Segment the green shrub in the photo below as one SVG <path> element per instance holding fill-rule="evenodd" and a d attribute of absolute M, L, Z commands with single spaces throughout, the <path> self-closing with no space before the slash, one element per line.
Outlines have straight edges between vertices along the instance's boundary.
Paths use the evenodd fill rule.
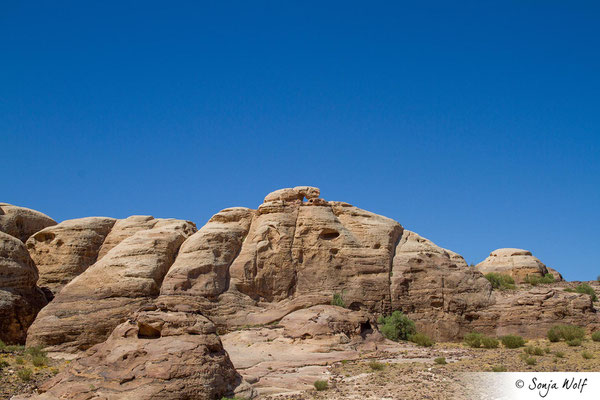
<path fill-rule="evenodd" d="M 585 335 L 584 329 L 578 326 L 570 325 L 555 325 L 550 328 L 547 333 L 548 339 L 552 342 L 557 342 L 563 339 L 567 341 L 575 339 L 583 339 Z"/>
<path fill-rule="evenodd" d="M 506 290 L 507 289 L 515 289 L 514 279 L 510 276 L 505 274 L 493 273 L 485 274 L 485 278 L 489 281 L 494 289 Z"/>
<path fill-rule="evenodd" d="M 505 366 L 499 365 L 501 366 L 493 366 L 492 368 L 492 372 L 506 372 L 506 370 L 507 370 Z"/>
<path fill-rule="evenodd" d="M 17 357 L 16 359 L 15 357 L 15 362 L 20 365 L 22 365 L 26 362 L 25 361 L 22 357 Z"/>
<path fill-rule="evenodd" d="M 434 345 L 434 341 L 424 333 L 417 333 L 410 336 L 409 340 L 419 346 L 426 347 L 430 347 Z"/>
<path fill-rule="evenodd" d="M 581 346 L 582 342 L 582 340 L 580 339 L 570 339 L 572 340 L 567 340 L 566 343 L 570 346 L 574 347 L 577 346 Z"/>
<path fill-rule="evenodd" d="M 557 351 L 554 353 L 556 357 L 560 358 L 564 358 L 565 356 L 564 352 L 560 351 Z"/>
<path fill-rule="evenodd" d="M 593 288 L 588 284 L 587 283 L 583 283 L 574 288 L 568 288 L 564 290 L 567 292 L 571 292 L 590 295 L 592 299 L 593 302 L 597 301 L 597 297 L 595 292 Z"/>
<path fill-rule="evenodd" d="M 318 380 L 314 382 L 314 386 L 317 391 L 324 391 L 328 389 L 328 382 L 324 380 Z"/>
<path fill-rule="evenodd" d="M 47 353 L 45 352 L 41 346 L 32 346 L 34 347 L 29 347 L 25 349 L 25 354 L 27 354 L 33 357 L 38 356 L 46 357 Z"/>
<path fill-rule="evenodd" d="M 537 363 L 536 359 L 532 358 L 533 357 L 529 357 L 525 359 L 526 364 L 529 365 L 536 365 Z"/>
<path fill-rule="evenodd" d="M 507 335 L 500 338 L 503 345 L 507 348 L 518 348 L 524 346 L 525 342 L 525 341 L 522 336 L 514 335 Z"/>
<path fill-rule="evenodd" d="M 26 381 L 30 381 L 32 377 L 33 373 L 30 369 L 26 368 L 22 368 L 17 371 L 17 375 L 21 380 Z"/>
<path fill-rule="evenodd" d="M 471 332 L 464 336 L 463 340 L 466 345 L 473 348 L 479 348 L 481 345 L 482 339 L 484 335 L 480 333 L 475 332 Z"/>
<path fill-rule="evenodd" d="M 583 351 L 582 353 L 582 357 L 585 359 L 590 359 L 594 358 L 594 357 L 593 353 L 592 353 L 588 351 Z"/>
<path fill-rule="evenodd" d="M 6 346 L 6 351 L 13 352 L 20 352 L 24 350 L 24 346 L 20 345 L 10 345 Z"/>
<path fill-rule="evenodd" d="M 551 348 L 549 347 L 545 347 L 544 349 L 544 353 L 548 354 L 551 353 Z"/>
<path fill-rule="evenodd" d="M 7 362 L 3 360 L 0 360 L 0 370 L 2 370 L 2 369 L 7 367 L 11 365 Z"/>
<path fill-rule="evenodd" d="M 445 357 L 438 357 L 434 359 L 434 361 L 436 364 L 443 365 L 447 364 Z"/>
<path fill-rule="evenodd" d="M 540 356 L 544 355 L 544 351 L 542 348 L 538 347 L 528 346 L 525 350 L 526 353 L 530 355 L 533 355 Z"/>
<path fill-rule="evenodd" d="M 591 336 L 592 340 L 596 342 L 600 342 L 600 331 L 598 331 L 594 332 Z"/>
<path fill-rule="evenodd" d="M 389 339 L 394 341 L 407 340 L 412 335 L 416 333 L 416 328 L 414 322 L 400 311 L 394 311 L 391 316 L 386 317 L 382 316 L 378 319 L 379 329 L 384 336 Z"/>
<path fill-rule="evenodd" d="M 346 306 L 341 294 L 336 293 L 336 294 L 333 295 L 333 298 L 331 302 L 331 305 L 346 308 Z"/>
<path fill-rule="evenodd" d="M 384 369 L 385 368 L 385 364 L 376 361 L 372 361 L 368 364 L 371 369 L 375 371 L 380 371 Z"/>
<path fill-rule="evenodd" d="M 531 284 L 532 286 L 536 286 L 539 284 L 545 284 L 554 283 L 555 279 L 553 275 L 549 273 L 547 273 L 542 277 L 535 275 L 531 276 L 527 275 L 525 281 L 527 283 Z"/>
<path fill-rule="evenodd" d="M 483 336 L 481 340 L 481 343 L 483 347 L 489 349 L 493 348 L 497 348 L 499 346 L 499 342 L 496 338 L 485 336 Z"/>
<path fill-rule="evenodd" d="M 6 345 L 1 339 L 0 341 L 0 351 L 4 351 L 6 349 Z"/>
<path fill-rule="evenodd" d="M 31 360 L 33 365 L 37 367 L 39 367 L 46 366 L 48 362 L 48 358 L 46 356 L 42 356 L 36 355 L 37 356 L 33 356 Z"/>

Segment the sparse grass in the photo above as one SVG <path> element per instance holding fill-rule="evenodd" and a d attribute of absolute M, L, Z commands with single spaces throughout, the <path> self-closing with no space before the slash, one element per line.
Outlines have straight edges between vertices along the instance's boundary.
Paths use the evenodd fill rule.
<path fill-rule="evenodd" d="M 32 377 L 33 373 L 31 369 L 26 368 L 22 368 L 17 371 L 17 375 L 21 380 L 26 381 L 30 381 Z"/>
<path fill-rule="evenodd" d="M 21 357 L 19 357 L 15 358 L 16 365 L 17 364 L 21 365 L 25 364 L 25 360 Z"/>
<path fill-rule="evenodd" d="M 47 353 L 45 352 L 41 346 L 32 346 L 34 347 L 29 347 L 25 349 L 25 354 L 29 355 L 33 357 L 38 356 L 46 357 Z"/>
<path fill-rule="evenodd" d="M 532 366 L 537 364 L 537 363 L 536 359 L 532 357 L 529 357 L 525 359 L 525 363 L 528 365 Z"/>
<path fill-rule="evenodd" d="M 493 273 L 485 274 L 485 278 L 489 281 L 494 289 L 506 290 L 509 289 L 515 289 L 515 284 L 514 279 L 510 276 L 505 274 Z"/>
<path fill-rule="evenodd" d="M 423 333 L 417 333 L 410 336 L 410 341 L 418 345 L 418 346 L 427 347 L 432 347 L 435 343 L 430 337 Z"/>
<path fill-rule="evenodd" d="M 11 352 L 21 352 L 23 351 L 25 347 L 21 345 L 10 345 L 6 346 L 5 350 Z"/>
<path fill-rule="evenodd" d="M 333 296 L 331 303 L 331 305 L 346 308 L 346 305 L 341 294 L 337 293 L 336 292 Z"/>
<path fill-rule="evenodd" d="M 384 369 L 385 368 L 385 364 L 376 361 L 372 361 L 368 364 L 372 371 L 380 371 Z"/>
<path fill-rule="evenodd" d="M 541 356 L 544 355 L 544 350 L 541 348 L 539 347 L 527 346 L 524 351 L 528 354 L 531 355 Z"/>
<path fill-rule="evenodd" d="M 524 346 L 525 342 L 525 341 L 522 336 L 514 335 L 507 335 L 500 338 L 504 346 L 511 349 L 518 348 Z"/>
<path fill-rule="evenodd" d="M 544 349 L 544 353 L 548 354 L 552 352 L 550 351 L 552 351 L 550 347 L 545 347 Z"/>
<path fill-rule="evenodd" d="M 438 357 L 434 359 L 434 361 L 436 364 L 443 365 L 447 364 L 445 357 Z"/>
<path fill-rule="evenodd" d="M 329 388 L 328 383 L 327 381 L 323 380 L 316 380 L 313 385 L 317 391 L 324 391 L 328 389 Z"/>
<path fill-rule="evenodd" d="M 598 331 L 594 332 L 591 336 L 592 340 L 596 342 L 600 342 L 600 331 Z"/>
<path fill-rule="evenodd" d="M 585 335 L 584 329 L 578 326 L 570 325 L 555 325 L 548 330 L 547 334 L 547 338 L 552 342 L 557 342 L 563 339 L 567 342 L 578 338 L 581 342 Z"/>
<path fill-rule="evenodd" d="M 47 365 L 48 363 L 48 358 L 45 356 L 33 356 L 31 359 L 32 364 L 37 367 L 42 367 Z"/>
<path fill-rule="evenodd" d="M 544 277 L 536 276 L 537 275 L 530 276 L 528 275 L 525 280 L 525 283 L 528 283 L 532 285 L 532 286 L 536 286 L 540 284 L 547 284 L 554 283 L 555 279 L 553 275 L 549 273 L 548 273 L 543 276 Z"/>
<path fill-rule="evenodd" d="M 590 359 L 594 358 L 594 357 L 593 353 L 592 353 L 588 351 L 583 351 L 582 353 L 582 357 L 585 359 Z"/>
<path fill-rule="evenodd" d="M 416 333 L 416 328 L 414 322 L 400 311 L 395 311 L 389 316 L 381 316 L 378 321 L 379 329 L 384 336 L 389 339 L 395 341 L 410 339 L 408 338 Z"/>
<path fill-rule="evenodd" d="M 0 351 L 4 351 L 6 349 L 6 345 L 1 339 L 0 341 Z"/>
<path fill-rule="evenodd" d="M 563 358 L 565 357 L 565 353 L 561 351 L 556 351 L 554 354 L 555 356 L 559 358 Z"/>
<path fill-rule="evenodd" d="M 590 285 L 586 283 L 582 283 L 575 288 L 570 288 L 564 289 L 564 291 L 569 292 L 584 294 L 587 294 L 591 296 L 593 302 L 597 301 L 597 296 L 594 290 Z"/>
<path fill-rule="evenodd" d="M 580 339 L 570 339 L 572 340 L 567 340 L 566 343 L 570 346 L 574 347 L 577 346 L 581 346 L 582 342 L 582 340 Z"/>
<path fill-rule="evenodd" d="M 7 362 L 3 360 L 1 360 L 0 363 L 0 370 L 2 370 L 2 369 L 10 366 L 11 365 Z"/>
<path fill-rule="evenodd" d="M 505 366 L 500 365 L 498 366 L 493 366 L 492 368 L 492 372 L 506 372 L 507 370 Z"/>

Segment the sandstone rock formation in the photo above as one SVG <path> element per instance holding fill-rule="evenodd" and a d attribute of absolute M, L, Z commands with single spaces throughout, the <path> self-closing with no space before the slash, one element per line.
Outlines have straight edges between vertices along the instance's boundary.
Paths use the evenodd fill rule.
<path fill-rule="evenodd" d="M 527 276 L 532 276 L 543 277 L 548 271 L 545 265 L 528 251 L 522 249 L 506 248 L 494 250 L 484 261 L 476 265 L 477 270 L 485 274 L 493 272 L 510 275 L 514 279 L 516 283 L 525 283 Z"/>
<path fill-rule="evenodd" d="M 4 232 L 0 232 L 0 340 L 9 343 L 24 343 L 27 329 L 31 324 L 39 311 L 47 302 L 45 297 L 36 284 L 38 277 L 37 270 L 22 241 Z"/>
<path fill-rule="evenodd" d="M 509 334 L 517 334 L 528 338 L 543 337 L 551 326 L 558 324 L 569 324 L 582 326 L 593 331 L 600 327 L 600 320 L 589 295 L 565 292 L 562 287 L 540 286 L 523 291 L 495 291 L 495 303 L 477 316 L 472 323 L 473 329 L 482 332 L 498 336 Z"/>
<path fill-rule="evenodd" d="M 282 319 L 279 324 L 284 327 L 284 332 L 285 336 L 295 338 L 302 338 L 323 336 L 339 334 L 345 335 L 349 339 L 354 336 L 364 335 L 373 331 L 373 326 L 375 326 L 375 321 L 369 314 L 363 311 L 350 311 L 341 307 L 326 305 L 320 305 L 296 311 L 289 314 Z"/>
<path fill-rule="evenodd" d="M 562 281 L 564 280 L 561 274 L 556 270 L 552 268 L 548 267 L 547 268 L 548 273 L 549 273 L 554 277 L 555 281 Z"/>
<path fill-rule="evenodd" d="M 116 220 L 112 218 L 94 217 L 78 219 L 68 220 L 41 230 L 30 237 L 26 244 L 29 252 L 39 271 L 40 278 L 38 284 L 49 288 L 55 295 L 61 288 L 97 261 L 99 250 L 114 224 Z"/>
<path fill-rule="evenodd" d="M 214 325 L 202 315 L 147 310 L 136 314 L 129 320 L 117 326 L 106 341 L 91 348 L 84 357 L 74 361 L 67 369 L 43 385 L 43 395 L 22 398 L 53 399 L 109 399 L 212 400 L 234 395 L 249 399 L 253 396 L 253 391 L 235 370 L 216 333 Z"/>
<path fill-rule="evenodd" d="M 56 297 L 39 315 L 28 331 L 27 345 L 40 345 L 55 350 L 73 351 L 79 349 L 86 349 L 97 343 L 104 341 L 115 327 L 124 321 L 134 312 L 157 296 L 164 277 L 174 260 L 181 244 L 195 231 L 195 225 L 189 222 L 178 220 L 158 220 L 152 229 L 142 230 L 122 241 L 97 262 L 63 288 Z"/>
<path fill-rule="evenodd" d="M 40 230 L 49 226 L 56 225 L 55 221 L 46 215 L 40 212 L 26 208 L 12 205 L 5 203 L 0 203 L 0 231 L 15 237 L 25 243 L 31 235 Z"/>
<path fill-rule="evenodd" d="M 450 340 L 461 336 L 471 330 L 470 322 L 474 315 L 494 303 L 491 285 L 480 273 L 466 266 L 464 259 L 455 253 L 453 254 L 411 231 L 405 230 L 396 248 L 391 275 L 391 285 L 390 289 L 393 310 L 400 309 L 416 322 L 418 328 L 439 340 Z"/>

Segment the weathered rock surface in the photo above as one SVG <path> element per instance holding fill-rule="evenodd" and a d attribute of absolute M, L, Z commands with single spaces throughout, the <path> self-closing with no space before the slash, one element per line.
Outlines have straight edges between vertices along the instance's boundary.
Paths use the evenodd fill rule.
<path fill-rule="evenodd" d="M 31 235 L 48 226 L 56 225 L 56 221 L 44 214 L 34 210 L 5 203 L 0 203 L 0 232 L 4 232 L 20 240 L 25 243 Z"/>
<path fill-rule="evenodd" d="M 323 336 L 339 334 L 344 335 L 348 338 L 360 335 L 365 335 L 372 332 L 375 321 L 370 317 L 368 313 L 363 311 L 351 311 L 342 307 L 326 305 L 319 305 L 293 312 L 284 317 L 279 323 L 284 329 L 284 335 L 288 337 L 297 338 L 302 338 Z"/>
<path fill-rule="evenodd" d="M 405 230 L 396 248 L 391 275 L 391 294 L 393 310 L 402 310 L 416 322 L 418 328 L 438 340 L 450 340 L 461 336 L 471 330 L 470 321 L 473 315 L 494 303 L 491 286 L 481 273 L 466 266 L 464 260 L 411 231 Z"/>
<path fill-rule="evenodd" d="M 478 331 L 499 336 L 510 334 L 517 334 L 529 338 L 544 337 L 548 329 L 555 324 L 571 324 L 585 327 L 591 330 L 597 329 L 600 325 L 600 320 L 589 295 L 565 292 L 562 287 L 550 286 L 538 286 L 525 291 L 495 291 L 495 304 L 480 313 L 477 318 L 473 320 L 473 328 Z"/>
<path fill-rule="evenodd" d="M 559 282 L 564 280 L 561 274 L 556 270 L 552 268 L 548 267 L 547 268 L 548 273 L 549 273 L 554 277 L 555 281 Z"/>
<path fill-rule="evenodd" d="M 213 324 L 202 315 L 155 311 L 139 312 L 129 320 L 117 326 L 106 341 L 91 348 L 84 357 L 74 361 L 66 370 L 44 384 L 42 395 L 22 398 L 53 399 L 114 399 L 213 400 L 228 396 L 239 395 L 249 399 L 253 396 L 253 389 L 241 380 L 223 347 Z"/>
<path fill-rule="evenodd" d="M 96 217 L 78 219 L 68 220 L 56 225 L 45 228 L 31 236 L 27 241 L 26 246 L 39 271 L 40 278 L 38 284 L 49 288 L 55 295 L 61 288 L 97 261 L 99 250 L 114 224 L 116 220 L 112 218 Z"/>
<path fill-rule="evenodd" d="M 25 339 L 27 328 L 31 325 L 39 310 L 47 304 L 46 298 L 36 285 L 38 277 L 37 270 L 22 241 L 13 236 L 0 231 L 0 340 L 7 343 L 23 343 Z"/>
<path fill-rule="evenodd" d="M 493 251 L 484 261 L 476 265 L 477 270 L 485 274 L 493 272 L 510 275 L 514 279 L 516 283 L 525 283 L 527 276 L 534 276 L 543 277 L 548 271 L 546 267 L 540 260 L 533 256 L 531 252 L 527 250 L 511 248 L 504 248 Z"/>
<path fill-rule="evenodd" d="M 164 276 L 174 261 L 180 246 L 195 230 L 194 223 L 178 220 L 159 220 L 152 229 L 141 230 L 121 242 L 98 261 L 64 287 L 50 304 L 44 308 L 29 330 L 27 340 L 28 345 L 41 345 L 56 351 L 71 351 L 86 349 L 105 340 L 113 329 L 128 318 L 132 313 L 158 296 Z"/>
<path fill-rule="evenodd" d="M 162 219 L 156 219 L 151 216 L 134 215 L 124 219 L 117 220 L 112 228 L 104 240 L 96 258 L 100 259 L 113 248 L 125 239 L 140 231 L 153 228 Z"/>

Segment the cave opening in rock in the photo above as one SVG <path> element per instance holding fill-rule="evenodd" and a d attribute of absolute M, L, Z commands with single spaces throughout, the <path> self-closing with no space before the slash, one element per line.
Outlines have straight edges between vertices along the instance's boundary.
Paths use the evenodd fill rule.
<path fill-rule="evenodd" d="M 143 339 L 156 339 L 161 337 L 161 332 L 157 329 L 149 325 L 141 323 L 139 323 L 138 326 L 138 338 Z"/>

